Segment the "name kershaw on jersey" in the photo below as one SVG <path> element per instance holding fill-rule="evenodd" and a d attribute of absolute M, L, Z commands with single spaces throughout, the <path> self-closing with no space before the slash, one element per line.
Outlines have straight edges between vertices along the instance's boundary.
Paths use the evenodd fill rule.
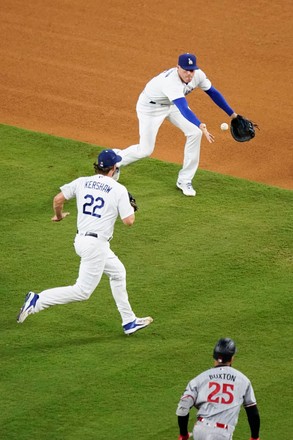
<path fill-rule="evenodd" d="M 91 181 L 86 181 L 85 183 L 85 187 L 88 188 L 94 189 L 96 190 L 100 190 L 109 193 L 112 189 L 113 188 L 109 185 L 101 182 Z"/>

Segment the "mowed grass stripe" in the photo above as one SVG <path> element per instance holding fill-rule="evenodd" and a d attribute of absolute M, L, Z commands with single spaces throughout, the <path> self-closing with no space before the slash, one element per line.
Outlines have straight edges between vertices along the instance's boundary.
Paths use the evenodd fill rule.
<path fill-rule="evenodd" d="M 203 370 L 212 366 L 212 348 L 218 337 L 232 336 L 239 347 L 234 366 L 250 377 L 255 388 L 262 420 L 261 440 L 279 438 L 291 440 L 289 421 L 291 417 L 292 303 L 291 295 L 292 275 L 292 192 L 239 179 L 199 170 L 193 183 L 198 193 L 195 198 L 185 197 L 175 186 L 179 165 L 145 159 L 121 170 L 121 181 L 135 196 L 139 205 L 135 226 L 128 229 L 118 220 L 111 246 L 126 266 L 130 301 L 138 317 L 150 314 L 155 318 L 152 326 L 131 337 L 125 337 L 106 277 L 88 301 L 53 308 L 31 317 L 22 325 L 16 325 L 16 315 L 28 290 L 40 291 L 46 288 L 75 283 L 79 261 L 72 248 L 76 228 L 75 201 L 70 201 L 67 206 L 72 215 L 59 224 L 51 224 L 52 200 L 61 185 L 79 176 L 92 174 L 92 164 L 101 147 L 0 125 L 1 212 L 1 375 L 0 438 L 30 440 L 38 437 L 43 440 L 120 439 L 136 438 L 150 440 L 155 436 L 163 440 L 177 438 L 178 431 L 175 413 L 178 400 L 188 381 Z M 234 440 L 250 437 L 245 412 L 241 413 Z M 191 428 L 195 413 L 191 412 Z"/>

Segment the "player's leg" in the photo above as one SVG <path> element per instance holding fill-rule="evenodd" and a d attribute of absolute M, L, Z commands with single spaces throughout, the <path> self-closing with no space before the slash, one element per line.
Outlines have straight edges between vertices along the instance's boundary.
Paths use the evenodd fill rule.
<path fill-rule="evenodd" d="M 121 316 L 122 320 L 122 325 L 135 319 L 135 315 L 132 309 L 128 299 L 128 294 L 126 286 L 126 271 L 124 266 L 117 256 L 116 256 L 112 250 L 109 250 L 108 256 L 105 265 L 104 269 L 104 273 L 108 276 L 113 297 L 115 301 L 118 310 Z"/>
<path fill-rule="evenodd" d="M 119 155 L 122 157 L 122 161 L 120 162 L 120 166 L 125 166 L 140 159 L 150 156 L 154 150 L 157 134 L 160 127 L 167 115 L 169 107 L 164 108 L 163 106 L 155 106 L 151 104 L 143 104 L 139 101 L 137 105 L 137 115 L 139 123 L 139 144 L 133 145 L 125 149 L 119 151 Z"/>
<path fill-rule="evenodd" d="M 39 301 L 36 310 L 40 307 L 43 309 L 55 304 L 65 304 L 71 302 L 87 300 L 91 295 L 99 283 L 102 276 L 109 247 L 109 243 L 108 241 L 89 236 L 81 236 L 77 235 L 74 243 L 76 252 L 81 258 L 78 277 L 75 284 L 72 286 L 63 287 L 51 289 L 44 291 L 39 294 Z"/>
<path fill-rule="evenodd" d="M 29 309 L 29 314 L 37 313 L 51 306 L 65 304 L 77 301 L 87 300 L 91 295 L 99 283 L 104 269 L 107 254 L 109 247 L 109 242 L 88 236 L 81 236 L 77 235 L 74 243 L 76 252 L 81 258 L 78 277 L 74 285 L 54 288 L 45 290 L 38 294 L 33 307 Z M 18 322 L 23 322 L 27 316 L 24 309 L 18 316 Z"/>
<path fill-rule="evenodd" d="M 124 265 L 114 253 L 112 250 L 109 250 L 108 256 L 105 264 L 104 273 L 108 276 L 113 297 L 122 320 L 122 325 L 126 334 L 130 334 L 148 325 L 152 322 L 152 318 L 148 317 L 144 318 L 137 318 L 133 311 L 128 298 L 128 294 L 126 284 L 126 271 Z"/>
<path fill-rule="evenodd" d="M 200 153 L 200 147 L 202 135 L 202 131 L 196 126 L 184 118 L 177 108 L 174 108 L 168 117 L 169 120 L 184 133 L 186 137 L 186 141 L 184 151 L 184 157 L 182 169 L 179 171 L 178 178 L 178 182 L 191 183 L 192 180 L 197 170 L 199 165 Z"/>

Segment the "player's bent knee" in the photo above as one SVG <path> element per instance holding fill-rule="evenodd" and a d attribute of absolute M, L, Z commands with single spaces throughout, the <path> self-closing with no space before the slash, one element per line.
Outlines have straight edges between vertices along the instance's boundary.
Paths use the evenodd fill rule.
<path fill-rule="evenodd" d="M 109 277 L 112 282 L 112 280 L 117 281 L 124 281 L 126 278 L 126 271 L 124 267 L 122 268 L 118 268 L 120 269 L 116 272 L 110 275 L 110 277 Z"/>
<path fill-rule="evenodd" d="M 196 127 L 195 126 L 195 130 L 187 134 L 186 133 L 186 137 L 192 139 L 197 140 L 202 138 L 203 134 L 202 130 L 201 130 Z"/>
<path fill-rule="evenodd" d="M 74 285 L 75 295 L 78 301 L 83 301 L 88 300 L 95 289 L 90 287 L 86 287 L 84 286 L 82 287 L 78 285 Z"/>
<path fill-rule="evenodd" d="M 145 158 L 151 155 L 154 150 L 154 146 L 152 145 L 140 145 L 139 149 L 138 150 L 138 154 L 140 158 Z"/>

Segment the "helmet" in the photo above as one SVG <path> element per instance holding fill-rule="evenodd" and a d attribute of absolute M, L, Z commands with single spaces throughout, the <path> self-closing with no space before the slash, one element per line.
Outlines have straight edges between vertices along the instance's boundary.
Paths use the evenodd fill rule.
<path fill-rule="evenodd" d="M 230 361 L 233 355 L 234 355 L 236 351 L 236 347 L 235 343 L 232 339 L 228 338 L 221 338 L 216 344 L 214 348 L 213 355 L 214 359 L 224 363 Z"/>

